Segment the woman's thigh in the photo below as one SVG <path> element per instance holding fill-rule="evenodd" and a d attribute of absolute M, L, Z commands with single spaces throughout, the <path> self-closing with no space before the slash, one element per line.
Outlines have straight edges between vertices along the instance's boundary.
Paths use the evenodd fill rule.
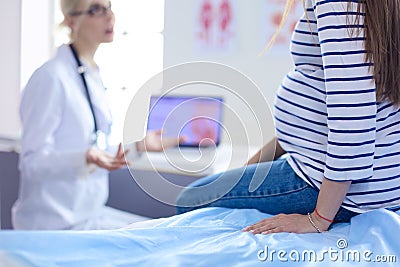
<path fill-rule="evenodd" d="M 178 213 L 186 212 L 197 208 L 214 206 L 232 208 L 254 208 L 266 213 L 272 214 L 285 213 L 303 213 L 312 212 L 315 208 L 318 192 L 297 176 L 289 164 L 286 159 L 279 159 L 272 162 L 268 162 L 252 165 L 203 178 L 193 183 L 179 195 L 177 201 Z"/>

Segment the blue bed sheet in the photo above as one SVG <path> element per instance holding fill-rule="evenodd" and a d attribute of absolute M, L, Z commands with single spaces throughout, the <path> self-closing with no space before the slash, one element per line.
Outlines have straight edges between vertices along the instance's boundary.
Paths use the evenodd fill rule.
<path fill-rule="evenodd" d="M 320 234 L 301 234 L 285 233 L 266 235 L 255 235 L 241 231 L 242 228 L 269 216 L 256 210 L 246 210 L 218 208 L 207 208 L 157 221 L 152 227 L 141 227 L 127 230 L 85 231 L 0 231 L 0 267 L 29 266 L 77 266 L 81 267 L 102 266 L 207 266 L 394 266 L 400 266 L 400 214 L 384 210 L 378 210 L 354 217 L 350 224 L 337 224 L 328 232 Z"/>

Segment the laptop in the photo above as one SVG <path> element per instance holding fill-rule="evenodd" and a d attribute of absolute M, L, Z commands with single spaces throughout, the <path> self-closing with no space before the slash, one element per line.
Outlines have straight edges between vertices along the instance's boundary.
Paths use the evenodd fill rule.
<path fill-rule="evenodd" d="M 151 96 L 150 103 L 147 130 L 156 130 L 163 129 L 163 137 L 170 137 L 177 138 L 180 136 L 185 136 L 185 141 L 178 146 L 182 147 L 196 148 L 201 147 L 215 147 L 219 145 L 221 138 L 222 117 L 223 105 L 223 100 L 221 97 L 199 96 Z"/>
<path fill-rule="evenodd" d="M 223 128 L 222 119 L 224 102 L 222 97 L 208 96 L 169 95 L 165 96 L 151 96 L 150 100 L 149 111 L 147 126 L 147 131 L 161 129 L 164 137 L 178 138 L 180 136 L 184 136 L 186 140 L 175 147 L 167 149 L 162 152 L 146 152 L 148 159 L 155 168 L 167 171 L 171 168 L 185 172 L 200 171 L 204 171 L 211 166 L 216 156 L 216 150 L 220 143 Z"/>

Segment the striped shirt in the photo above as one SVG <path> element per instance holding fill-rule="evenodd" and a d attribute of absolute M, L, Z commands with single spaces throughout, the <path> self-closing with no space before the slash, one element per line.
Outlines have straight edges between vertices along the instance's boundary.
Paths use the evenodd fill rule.
<path fill-rule="evenodd" d="M 291 52 L 295 67 L 284 79 L 277 93 L 274 107 L 277 136 L 280 144 L 288 153 L 289 162 L 297 174 L 315 188 L 320 188 L 323 178 L 335 181 L 353 181 L 342 206 L 357 213 L 384 207 L 388 208 L 400 206 L 400 109 L 387 101 L 377 102 L 371 64 L 365 63 L 365 55 L 363 25 L 364 13 L 356 25 L 357 4 L 358 0 L 353 0 L 348 14 L 348 0 L 306 0 L 306 12 L 296 25 L 291 44 Z"/>

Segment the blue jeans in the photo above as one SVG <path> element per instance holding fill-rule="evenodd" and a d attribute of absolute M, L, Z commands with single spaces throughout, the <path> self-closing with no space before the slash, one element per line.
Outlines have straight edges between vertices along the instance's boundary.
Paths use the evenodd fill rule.
<path fill-rule="evenodd" d="M 275 161 L 251 165 L 242 168 L 231 170 L 221 174 L 212 175 L 198 180 L 193 183 L 187 188 L 181 192 L 177 199 L 177 212 L 182 213 L 199 208 L 208 207 L 219 207 L 249 209 L 257 209 L 262 212 L 274 215 L 281 213 L 289 214 L 294 213 L 304 214 L 311 213 L 315 208 L 319 192 L 308 184 L 295 173 L 285 158 L 281 158 Z M 358 214 L 342 208 L 340 208 L 333 222 L 349 222 L 351 218 Z M 232 188 L 227 191 L 227 183 L 233 183 Z M 258 181 L 258 187 L 254 188 L 254 181 Z M 234 183 L 235 178 L 239 181 Z M 211 183 L 216 184 L 211 187 Z"/>

